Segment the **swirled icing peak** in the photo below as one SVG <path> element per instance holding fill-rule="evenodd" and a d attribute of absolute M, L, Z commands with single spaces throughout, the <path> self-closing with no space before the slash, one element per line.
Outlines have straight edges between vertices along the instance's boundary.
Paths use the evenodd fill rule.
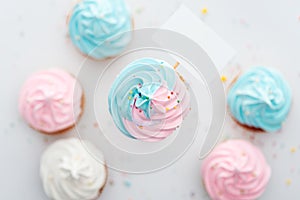
<path fill-rule="evenodd" d="M 229 140 L 217 146 L 209 156 L 204 161 L 202 165 L 202 177 L 207 191 L 212 200 L 256 200 L 264 192 L 271 175 L 271 169 L 267 164 L 263 155 L 260 150 L 248 142 L 240 140 Z"/>
<path fill-rule="evenodd" d="M 131 63 L 123 70 L 115 80 L 111 88 L 108 99 L 109 105 L 109 110 L 116 125 L 120 130 L 122 132 L 129 137 L 145 141 L 159 141 L 164 139 L 174 132 L 181 124 L 184 118 L 187 114 L 190 108 L 190 96 L 186 86 L 182 78 L 167 62 L 151 58 L 142 58 Z"/>
<path fill-rule="evenodd" d="M 133 27 L 130 12 L 124 0 L 81 0 L 73 9 L 69 21 L 69 31 L 70 37 L 74 45 L 84 54 L 96 59 L 101 59 L 114 56 L 122 52 L 131 40 L 131 35 L 129 31 L 131 31 Z"/>
<path fill-rule="evenodd" d="M 21 91 L 19 102 L 19 110 L 22 116 L 30 126 L 39 131 L 50 134 L 62 131 L 74 125 L 82 112 L 82 101 L 83 93 L 82 89 L 77 82 L 75 78 L 65 71 L 57 69 L 48 70 L 42 71 L 32 75 L 25 83 Z"/>
<path fill-rule="evenodd" d="M 100 190 L 104 187 L 107 176 L 106 166 L 95 160 L 83 146 L 78 138 L 70 138 L 68 139 L 64 139 L 57 141 L 48 147 L 42 156 L 40 167 L 40 174 L 45 192 L 50 199 L 57 200 L 91 200 L 95 199 L 99 196 Z"/>
<path fill-rule="evenodd" d="M 268 132 L 273 132 L 279 130 L 287 116 L 291 105 L 291 92 L 288 85 L 278 72 L 264 67 L 255 67 L 250 70 L 240 77 L 230 90 L 228 96 L 228 104 L 231 112 L 234 117 L 239 123 L 252 127 L 262 129 Z"/>

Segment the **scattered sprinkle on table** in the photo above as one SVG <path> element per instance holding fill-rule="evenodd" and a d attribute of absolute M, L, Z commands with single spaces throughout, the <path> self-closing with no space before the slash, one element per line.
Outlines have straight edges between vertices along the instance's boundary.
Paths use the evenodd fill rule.
<path fill-rule="evenodd" d="M 131 182 L 130 182 L 127 180 L 126 179 L 123 183 L 125 187 L 130 188 L 131 186 Z"/>
<path fill-rule="evenodd" d="M 290 150 L 291 153 L 295 153 L 296 152 L 296 148 L 294 147 L 293 146 Z"/>
<path fill-rule="evenodd" d="M 221 81 L 224 82 L 226 82 L 227 81 L 227 77 L 223 75 L 221 77 Z"/>
<path fill-rule="evenodd" d="M 291 179 L 287 179 L 285 183 L 286 183 L 286 185 L 290 186 L 292 182 L 292 180 Z"/>
<path fill-rule="evenodd" d="M 203 9 L 202 7 L 201 13 L 203 14 L 207 14 L 208 10 L 205 6 Z"/>

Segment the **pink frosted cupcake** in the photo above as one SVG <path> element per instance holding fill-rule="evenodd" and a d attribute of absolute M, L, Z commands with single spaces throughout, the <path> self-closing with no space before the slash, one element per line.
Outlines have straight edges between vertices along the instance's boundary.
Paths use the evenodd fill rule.
<path fill-rule="evenodd" d="M 65 71 L 57 69 L 52 69 L 36 73 L 29 78 L 25 83 L 21 91 L 19 102 L 19 110 L 21 115 L 32 128 L 46 134 L 56 134 L 61 133 L 73 127 L 80 117 L 83 110 L 84 98 L 83 91 L 77 82 L 75 78 Z"/>
<path fill-rule="evenodd" d="M 271 175 L 271 170 L 266 161 L 263 155 L 259 149 L 246 141 L 238 140 L 229 140 L 217 146 L 214 150 L 204 161 L 202 167 L 202 174 L 203 182 L 208 193 L 212 200 L 254 200 L 261 196 L 265 190 Z"/>

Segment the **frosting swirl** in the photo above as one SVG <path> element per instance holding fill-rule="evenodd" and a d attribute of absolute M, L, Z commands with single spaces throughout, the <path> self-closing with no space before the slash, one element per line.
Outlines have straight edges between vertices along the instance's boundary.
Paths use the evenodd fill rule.
<path fill-rule="evenodd" d="M 102 164 L 96 161 L 85 149 L 77 138 L 70 138 L 57 141 L 47 148 L 41 159 L 40 174 L 45 192 L 50 199 L 57 200 L 90 200 L 95 199 L 99 196 L 100 190 L 104 187 L 107 176 L 106 167 Z"/>
<path fill-rule="evenodd" d="M 187 114 L 190 108 L 190 97 L 186 86 L 180 78 L 181 76 L 167 63 L 161 60 L 150 58 L 142 58 L 128 65 L 119 75 L 114 82 L 111 88 L 108 99 L 109 105 L 109 110 L 116 125 L 120 130 L 122 132 L 129 137 L 145 141 L 159 141 L 164 139 L 174 132 L 181 124 L 183 119 Z"/>
<path fill-rule="evenodd" d="M 51 69 L 34 74 L 26 81 L 21 91 L 19 102 L 19 109 L 22 116 L 30 126 L 39 131 L 46 133 L 56 133 L 64 130 L 74 125 L 82 112 L 82 101 L 83 93 L 82 88 L 78 86 L 76 79 L 66 72 L 58 69 Z"/>
<path fill-rule="evenodd" d="M 202 167 L 202 176 L 207 191 L 212 200 L 255 200 L 264 192 L 271 175 L 271 169 L 267 164 L 263 155 L 260 150 L 248 142 L 240 140 L 229 140 L 217 146 L 209 156 L 204 161 Z"/>
<path fill-rule="evenodd" d="M 228 104 L 231 112 L 237 121 L 248 126 L 262 129 L 269 132 L 273 132 L 280 129 L 289 112 L 291 104 L 291 92 L 288 85 L 276 71 L 263 67 L 257 67 L 252 69 L 240 77 L 228 93 Z"/>
<path fill-rule="evenodd" d="M 83 53 L 93 58 L 98 59 L 115 56 L 123 51 L 130 41 L 131 39 L 131 34 L 126 32 L 131 31 L 133 27 L 130 13 L 124 0 L 82 0 L 74 7 L 69 22 L 69 31 L 70 37 L 74 45 Z"/>

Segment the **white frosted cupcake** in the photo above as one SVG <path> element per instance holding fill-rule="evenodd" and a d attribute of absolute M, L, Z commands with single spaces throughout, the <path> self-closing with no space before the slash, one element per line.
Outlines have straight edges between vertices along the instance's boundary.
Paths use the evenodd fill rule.
<path fill-rule="evenodd" d="M 107 169 L 105 165 L 95 160 L 84 147 L 79 139 L 75 138 L 71 138 L 69 139 L 63 139 L 54 143 L 46 149 L 41 159 L 40 170 L 40 174 L 45 192 L 50 199 L 57 200 L 93 200 L 99 197 L 107 181 Z M 100 151 L 96 154 L 102 155 Z"/>

